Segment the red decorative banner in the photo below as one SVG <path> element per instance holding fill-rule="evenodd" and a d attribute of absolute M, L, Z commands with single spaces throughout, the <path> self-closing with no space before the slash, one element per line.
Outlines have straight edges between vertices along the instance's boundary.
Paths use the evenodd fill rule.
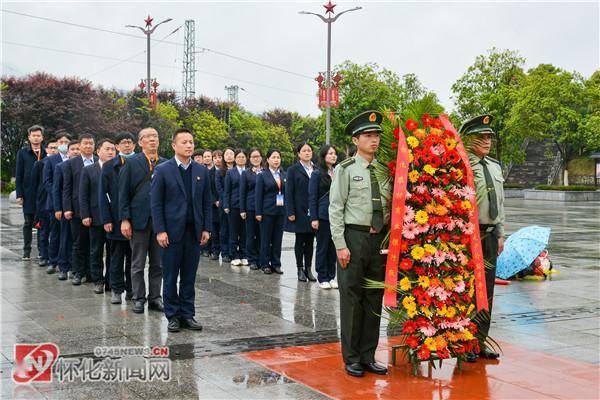
<path fill-rule="evenodd" d="M 399 257 L 401 250 L 402 233 L 407 189 L 408 161 L 408 149 L 405 136 L 399 124 L 394 128 L 398 134 L 398 148 L 395 173 L 394 191 L 392 200 L 390 232 L 388 251 L 386 266 L 384 297 L 384 306 L 393 307 L 397 307 L 397 293 L 394 289 L 396 288 L 398 281 L 398 273 Z M 392 113 L 390 119 L 394 118 Z"/>
<path fill-rule="evenodd" d="M 474 228 L 470 247 L 472 259 L 475 265 L 474 271 L 475 275 L 475 287 L 476 305 L 478 311 L 484 310 L 489 311 L 489 306 L 488 302 L 485 275 L 485 267 L 483 254 L 481 244 L 476 196 L 474 194 L 470 201 L 474 205 L 472 213 L 469 220 Z M 456 149 L 462 160 L 467 177 L 467 184 L 475 191 L 474 177 L 468 156 L 459 134 L 453 126 L 446 115 L 442 114 L 439 118 L 446 130 L 452 132 L 457 143 Z"/>

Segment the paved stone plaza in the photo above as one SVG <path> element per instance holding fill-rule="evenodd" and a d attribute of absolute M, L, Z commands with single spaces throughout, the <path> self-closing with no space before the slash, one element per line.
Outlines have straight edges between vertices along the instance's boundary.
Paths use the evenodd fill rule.
<path fill-rule="evenodd" d="M 131 312 L 131 304 L 110 305 L 110 294 L 96 295 L 88 284 L 77 287 L 58 281 L 56 275 L 49 275 L 33 261 L 21 262 L 21 214 L 19 208 L 10 207 L 4 196 L 1 203 L 2 216 L 1 265 L 0 365 L 2 398 L 103 398 L 161 399 L 174 398 L 287 398 L 314 399 L 331 397 L 346 398 L 367 398 L 354 388 L 353 381 L 339 389 L 340 382 L 330 382 L 338 391 L 328 391 L 297 374 L 286 373 L 259 360 L 256 352 L 290 348 L 307 359 L 317 359 L 322 349 L 339 341 L 339 320 L 338 291 L 322 291 L 317 285 L 297 282 L 293 258 L 293 236 L 285 234 L 283 261 L 284 275 L 272 275 L 208 261 L 202 258 L 196 283 L 196 317 L 205 326 L 202 332 L 183 331 L 173 334 L 167 333 L 167 322 L 163 315 L 152 311 L 139 315 Z M 561 203 L 508 199 L 506 211 L 508 233 L 528 225 L 552 226 L 550 255 L 558 272 L 546 281 L 519 281 L 507 286 L 497 286 L 491 336 L 506 345 L 500 365 L 523 359 L 564 360 L 564 376 L 598 376 L 600 345 L 600 203 Z M 58 344 L 62 357 L 91 357 L 95 346 L 169 345 L 172 361 L 172 380 L 168 383 L 54 383 L 19 386 L 13 383 L 11 377 L 14 343 L 52 342 Z M 473 398 L 512 398 L 500 381 L 488 369 L 481 369 L 483 379 L 490 382 L 486 395 L 473 393 Z M 426 398 L 463 398 L 451 395 L 452 379 L 435 382 Z M 599 398 L 598 379 L 591 379 L 586 397 Z M 541 388 L 519 398 L 563 397 L 547 393 Z M 390 377 L 405 377 L 406 364 L 390 370 Z M 320 367 L 318 363 L 308 373 L 318 376 Z M 395 335 L 382 326 L 382 336 Z M 516 348 L 530 350 L 536 357 Z M 419 377 L 421 384 L 431 378 Z M 412 398 L 400 394 L 396 398 Z"/>

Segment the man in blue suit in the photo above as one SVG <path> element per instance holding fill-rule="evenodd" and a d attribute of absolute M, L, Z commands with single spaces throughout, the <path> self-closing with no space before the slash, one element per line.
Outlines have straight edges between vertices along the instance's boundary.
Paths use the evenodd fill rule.
<path fill-rule="evenodd" d="M 90 241 L 90 273 L 94 287 L 93 291 L 97 294 L 104 294 L 104 285 L 108 285 L 109 275 L 109 262 L 107 262 L 105 267 L 103 258 L 106 241 L 106 237 L 100 213 L 99 201 L 100 197 L 98 193 L 100 186 L 99 182 L 103 164 L 115 157 L 115 149 L 114 142 L 109 139 L 101 139 L 98 143 L 98 149 L 97 151 L 99 158 L 94 164 L 84 167 L 81 176 L 79 191 L 80 213 L 83 225 L 89 229 Z M 107 259 L 110 259 L 107 254 Z"/>
<path fill-rule="evenodd" d="M 43 183 L 43 170 L 46 162 L 50 156 L 56 154 L 57 150 L 57 146 L 54 138 L 47 140 L 46 147 L 46 157 L 34 163 L 32 173 L 32 182 L 34 186 L 34 191 L 36 198 L 36 226 L 38 229 L 38 246 L 40 259 L 39 266 L 42 267 L 49 265 L 49 241 L 51 220 L 55 220 L 46 206 L 48 194 Z M 50 273 L 55 273 L 50 265 L 47 270 Z"/>
<path fill-rule="evenodd" d="M 56 272 L 59 262 L 59 251 L 62 231 L 61 230 L 62 208 L 54 206 L 53 183 L 55 169 L 56 165 L 69 159 L 67 154 L 69 142 L 71 141 L 71 136 L 64 130 L 58 130 L 55 134 L 55 138 L 57 153 L 49 156 L 45 159 L 42 174 L 43 185 L 47 193 L 45 208 L 50 214 L 48 256 L 49 258 L 47 271 L 49 274 Z M 65 230 L 64 235 L 68 234 Z"/>
<path fill-rule="evenodd" d="M 195 281 L 200 255 L 200 247 L 208 242 L 212 225 L 211 216 L 212 198 L 208 171 L 206 167 L 191 160 L 194 149 L 193 135 L 189 130 L 182 128 L 174 133 L 172 141 L 175 156 L 167 162 L 157 166 L 152 185 L 151 199 L 152 219 L 157 240 L 161 248 L 161 259 L 163 267 L 163 295 L 165 316 L 168 320 L 168 332 L 177 332 L 182 325 L 192 330 L 202 330 L 202 325 L 195 320 Z M 177 286 L 178 276 L 180 280 L 178 293 Z"/>
<path fill-rule="evenodd" d="M 158 155 L 159 138 L 158 133 L 154 128 L 143 128 L 138 135 L 138 142 L 143 152 L 130 157 L 120 170 L 119 177 L 119 217 L 122 235 L 130 241 L 132 252 L 131 279 L 132 279 L 133 303 L 132 311 L 136 313 L 144 313 L 146 300 L 148 300 L 148 308 L 158 311 L 164 311 L 161 296 L 162 271 L 160 263 L 160 250 L 152 224 L 150 208 L 150 201 L 151 181 L 155 173 L 155 167 L 166 160 Z M 148 277 L 149 285 L 148 297 L 146 299 L 146 290 L 144 274 L 147 257 L 149 261 Z"/>
<path fill-rule="evenodd" d="M 110 267 L 109 276 L 111 291 L 111 304 L 122 304 L 122 292 L 127 291 L 126 299 L 130 301 L 133 297 L 131 279 L 131 247 L 128 239 L 122 235 L 119 217 L 119 173 L 128 158 L 135 155 L 135 138 L 130 132 L 122 132 L 116 136 L 116 149 L 119 153 L 116 157 L 103 165 L 100 182 L 99 195 L 100 212 L 104 229 L 106 236 L 110 243 Z"/>
<path fill-rule="evenodd" d="M 60 237 L 58 257 L 58 267 L 59 271 L 58 280 L 67 280 L 69 271 L 72 271 L 72 241 L 70 222 L 64 217 L 64 209 L 62 201 L 63 183 L 63 173 L 64 167 L 69 160 L 56 164 L 54 169 L 52 189 L 53 205 L 55 213 L 55 217 L 60 223 L 61 236 Z M 67 155 L 69 159 L 80 155 L 79 145 L 79 141 L 73 139 L 67 146 Z M 76 276 L 71 272 L 71 279 Z"/>
<path fill-rule="evenodd" d="M 94 136 L 88 132 L 80 135 L 79 140 L 80 156 L 74 157 L 65 162 L 63 173 L 63 200 L 64 216 L 70 223 L 73 242 L 73 267 L 74 277 L 71 283 L 76 286 L 81 284 L 83 280 L 90 281 L 90 262 L 89 251 L 90 247 L 89 228 L 82 223 L 82 219 L 80 214 L 79 191 L 79 185 L 82 171 L 85 166 L 92 165 L 97 161 L 98 157 L 94 155 L 95 143 Z"/>
<path fill-rule="evenodd" d="M 23 238 L 24 242 L 22 259 L 26 261 L 31 259 L 32 230 L 34 225 L 34 221 L 36 202 L 36 197 L 35 188 L 32 179 L 32 174 L 34 163 L 44 158 L 46 154 L 42 144 L 43 138 L 44 128 L 38 125 L 34 125 L 28 129 L 28 144 L 17 152 L 16 161 L 16 174 L 15 178 L 16 184 L 16 197 L 17 201 L 22 207 L 24 219 L 23 230 Z"/>

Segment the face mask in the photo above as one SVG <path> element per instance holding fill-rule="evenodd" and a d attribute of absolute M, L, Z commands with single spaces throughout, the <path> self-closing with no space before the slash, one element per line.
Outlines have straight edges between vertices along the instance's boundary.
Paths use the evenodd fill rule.
<path fill-rule="evenodd" d="M 67 144 L 63 144 L 58 146 L 58 151 L 62 154 L 66 154 L 68 150 L 68 146 Z"/>
<path fill-rule="evenodd" d="M 128 158 L 136 154 L 134 153 L 136 152 L 132 152 L 128 154 L 122 153 L 124 152 L 119 152 L 119 156 L 126 158 Z"/>

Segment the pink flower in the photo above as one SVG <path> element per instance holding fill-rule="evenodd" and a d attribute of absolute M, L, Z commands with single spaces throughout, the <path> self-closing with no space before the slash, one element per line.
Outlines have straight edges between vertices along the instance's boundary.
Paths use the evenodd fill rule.
<path fill-rule="evenodd" d="M 429 225 L 427 224 L 423 224 L 425 225 L 419 225 L 418 228 L 419 233 L 423 234 L 424 233 L 428 232 L 429 228 Z"/>
<path fill-rule="evenodd" d="M 411 222 L 413 223 L 405 223 L 403 226 L 403 236 L 408 239 L 414 239 L 419 232 L 419 227 L 417 223 Z"/>
<path fill-rule="evenodd" d="M 474 231 L 474 227 L 472 223 L 468 222 L 469 223 L 464 224 L 463 228 L 463 232 L 467 235 L 472 235 Z"/>
<path fill-rule="evenodd" d="M 443 198 L 444 197 L 446 193 L 442 189 L 438 188 L 433 188 L 431 191 L 432 195 L 435 197 L 439 198 Z"/>
<path fill-rule="evenodd" d="M 422 183 L 415 188 L 415 189 L 419 194 L 423 194 L 427 192 L 427 187 Z"/>
<path fill-rule="evenodd" d="M 427 337 L 431 337 L 435 335 L 436 331 L 437 331 L 434 326 L 430 325 L 427 326 L 419 328 L 419 331 L 424 335 Z"/>
<path fill-rule="evenodd" d="M 464 292 L 465 288 L 465 284 L 463 280 L 459 280 L 455 285 L 454 291 L 458 293 L 460 293 Z"/>
<path fill-rule="evenodd" d="M 439 250 L 438 250 L 434 256 L 434 259 L 437 266 L 441 265 L 446 259 L 446 255 L 443 251 Z"/>
<path fill-rule="evenodd" d="M 425 256 L 420 260 L 423 264 L 431 264 L 433 260 L 433 256 L 429 255 Z"/>
<path fill-rule="evenodd" d="M 466 256 L 462 253 L 462 252 L 458 254 L 458 259 L 461 265 L 465 266 L 468 262 L 468 260 Z"/>
<path fill-rule="evenodd" d="M 430 152 L 437 156 L 439 156 L 445 152 L 445 148 L 443 145 L 437 144 L 439 145 L 431 146 L 430 148 Z"/>
<path fill-rule="evenodd" d="M 408 204 L 405 208 L 404 222 L 407 223 L 411 222 L 414 220 L 415 212 L 414 214 L 414 209 L 409 205 Z"/>

